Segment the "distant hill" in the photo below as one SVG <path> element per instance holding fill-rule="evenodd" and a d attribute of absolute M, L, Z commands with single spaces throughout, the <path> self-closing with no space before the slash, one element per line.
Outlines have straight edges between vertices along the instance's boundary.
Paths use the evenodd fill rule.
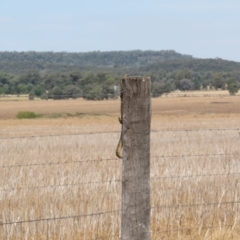
<path fill-rule="evenodd" d="M 151 51 L 147 51 L 135 50 L 133 51 L 122 51 L 100 52 L 100 51 L 81 53 L 57 52 L 36 52 L 32 51 L 28 52 L 0 52 L 0 71 L 5 72 L 18 74 L 30 70 L 43 70 L 64 71 L 62 72 L 70 71 L 77 68 L 79 69 L 84 68 L 95 68 L 99 67 L 106 68 L 116 68 L 120 67 L 129 68 L 136 68 L 160 62 L 168 61 L 183 60 L 190 60 L 194 58 L 189 55 L 184 55 L 171 50 Z"/>
<path fill-rule="evenodd" d="M 100 99 L 116 97 L 115 86 L 119 84 L 119 80 L 123 74 L 150 76 L 152 81 L 152 94 L 156 97 L 177 89 L 185 91 L 190 90 L 197 90 L 209 87 L 216 89 L 225 89 L 228 84 L 232 85 L 237 91 L 240 86 L 240 62 L 229 61 L 218 58 L 214 59 L 200 59 L 194 58 L 190 55 L 183 55 L 172 50 L 152 51 L 144 51 L 136 50 L 134 51 L 90 52 L 82 53 L 56 52 L 0 52 L 0 94 L 28 94 L 35 95 L 44 99 L 50 98 L 59 99 L 63 97 L 70 97 L 75 98 L 80 95 L 87 99 Z"/>
<path fill-rule="evenodd" d="M 219 58 L 213 59 L 199 59 L 194 58 L 190 59 L 172 60 L 158 62 L 150 64 L 146 66 L 143 66 L 140 68 L 142 72 L 157 71 L 162 69 L 163 70 L 167 72 L 170 72 L 178 70 L 187 69 L 191 70 L 194 72 L 224 72 L 239 71 L 240 69 L 240 63 L 238 62 L 224 60 Z"/>
<path fill-rule="evenodd" d="M 80 70 L 117 72 L 120 68 L 125 72 L 133 73 L 138 72 L 142 73 L 161 70 L 168 72 L 185 69 L 189 69 L 195 72 L 205 72 L 209 71 L 216 72 L 221 72 L 239 71 L 240 67 L 240 63 L 231 61 L 224 60 L 219 58 L 213 59 L 200 59 L 194 58 L 190 55 L 186 55 L 178 53 L 173 50 L 150 51 L 133 50 L 135 51 L 119 51 L 101 52 L 99 51 L 82 53 L 56 52 L 36 52 L 32 51 L 26 52 L 0 52 L 0 72 L 16 74 L 20 74 L 30 70 L 53 72 L 69 72 L 77 69 Z"/>

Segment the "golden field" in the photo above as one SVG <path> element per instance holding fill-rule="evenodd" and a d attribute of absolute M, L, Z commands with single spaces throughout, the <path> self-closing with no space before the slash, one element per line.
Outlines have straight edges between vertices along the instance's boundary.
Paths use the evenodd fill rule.
<path fill-rule="evenodd" d="M 120 107 L 119 100 L 93 102 L 80 100 L 44 101 L 8 101 L 0 102 L 0 177 L 0 239 L 100 239 L 119 239 L 121 196 L 121 160 L 116 159 L 115 150 L 120 134 L 120 125 L 117 119 Z M 151 239 L 187 239 L 226 240 L 240 238 L 240 184 L 239 180 L 240 170 L 240 103 L 240 96 L 211 96 L 205 97 L 163 97 L 152 100 L 151 165 L 151 204 L 152 208 L 151 227 Z M 31 111 L 47 115 L 43 118 L 18 120 L 16 116 L 19 111 Z M 82 113 L 77 117 L 66 117 L 77 113 Z M 53 118 L 51 114 L 57 114 L 58 118 Z"/>
<path fill-rule="evenodd" d="M 159 98 L 155 98 L 152 100 L 153 114 L 160 114 L 161 116 L 178 115 L 186 115 L 223 114 L 236 114 L 240 113 L 240 108 L 239 103 L 240 95 L 230 96 L 227 91 L 190 91 L 186 92 L 174 92 L 165 96 L 165 95 Z M 14 119 L 19 111 L 32 111 L 38 114 L 44 114 L 48 115 L 59 114 L 77 114 L 75 113 L 91 115 L 114 115 L 119 113 L 119 100 L 91 101 L 80 99 L 72 100 L 74 99 L 64 100 L 41 100 L 37 99 L 33 101 L 28 101 L 26 96 L 20 96 L 20 99 L 26 99 L 22 100 L 16 101 L 16 96 L 12 96 L 8 98 L 1 98 L 0 97 L 0 119 Z M 1 99 L 5 100 L 1 102 Z"/>

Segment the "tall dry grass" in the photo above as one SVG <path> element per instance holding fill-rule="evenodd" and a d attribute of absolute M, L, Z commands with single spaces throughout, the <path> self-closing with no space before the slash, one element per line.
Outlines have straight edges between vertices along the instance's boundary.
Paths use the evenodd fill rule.
<path fill-rule="evenodd" d="M 81 119 L 75 122 L 59 120 L 53 120 L 55 124 L 36 124 L 36 120 L 26 121 L 27 124 L 5 126 L 0 132 L 0 177 L 0 239 L 119 239 L 120 231 L 121 189 L 121 160 L 116 159 L 114 153 L 119 137 L 119 133 L 108 133 L 76 135 L 69 134 L 85 132 L 107 132 L 120 130 L 120 125 L 112 123 L 105 124 L 97 119 L 96 123 L 80 124 Z M 240 239 L 239 198 L 240 191 L 239 180 L 240 167 L 239 162 L 239 147 L 240 139 L 239 132 L 235 130 L 219 130 L 215 131 L 204 130 L 200 131 L 166 131 L 152 132 L 151 137 L 151 223 L 152 239 Z M 152 130 L 188 129 L 239 128 L 238 118 L 181 118 L 172 118 L 165 119 L 158 116 L 153 116 Z M 32 135 L 43 137 L 21 138 L 12 138 Z M 43 136 L 52 134 L 65 136 Z M 30 222 L 24 222 L 28 220 L 41 220 Z M 4 224 L 12 222 L 22 222 L 13 224 Z M 59 126 L 55 121 L 60 121 Z M 62 219 L 56 218 L 67 217 Z"/>

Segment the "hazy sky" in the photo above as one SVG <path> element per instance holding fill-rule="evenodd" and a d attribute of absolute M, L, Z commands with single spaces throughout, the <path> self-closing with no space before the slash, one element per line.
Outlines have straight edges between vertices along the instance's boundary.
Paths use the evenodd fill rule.
<path fill-rule="evenodd" d="M 124 50 L 173 50 L 185 54 L 190 54 L 195 57 L 206 58 L 213 58 L 218 57 L 229 60 L 240 61 L 240 0 L 0 0 L 0 51 L 67 51 L 74 52 Z"/>

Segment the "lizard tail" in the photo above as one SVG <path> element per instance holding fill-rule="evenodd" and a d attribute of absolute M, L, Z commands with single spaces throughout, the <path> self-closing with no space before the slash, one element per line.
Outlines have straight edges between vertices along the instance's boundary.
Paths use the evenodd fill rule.
<path fill-rule="evenodd" d="M 123 157 L 122 154 L 122 150 L 123 146 L 122 141 L 122 132 L 121 134 L 116 150 L 116 155 L 118 158 L 122 158 Z"/>

